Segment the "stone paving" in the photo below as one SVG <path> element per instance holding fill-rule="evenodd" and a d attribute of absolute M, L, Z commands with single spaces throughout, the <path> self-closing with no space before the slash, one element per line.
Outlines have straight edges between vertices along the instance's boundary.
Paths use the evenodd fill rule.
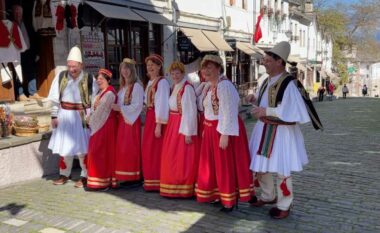
<path fill-rule="evenodd" d="M 73 187 L 74 181 L 62 186 L 52 186 L 50 179 L 41 179 L 0 188 L 0 232 L 33 232 L 50 233 L 73 232 L 251 232 L 371 232 L 380 232 L 380 150 L 380 99 L 361 98 L 315 103 L 325 128 L 323 132 L 315 132 L 310 125 L 302 126 L 310 159 L 310 163 L 304 171 L 294 175 L 295 202 L 290 216 L 283 220 L 273 220 L 267 215 L 270 207 L 252 208 L 245 204 L 240 204 L 239 209 L 229 214 L 221 213 L 218 206 L 196 203 L 194 199 L 183 200 L 162 198 L 156 193 L 145 193 L 140 186 L 104 192 L 87 192 Z M 251 131 L 254 121 L 246 120 L 247 130 Z"/>

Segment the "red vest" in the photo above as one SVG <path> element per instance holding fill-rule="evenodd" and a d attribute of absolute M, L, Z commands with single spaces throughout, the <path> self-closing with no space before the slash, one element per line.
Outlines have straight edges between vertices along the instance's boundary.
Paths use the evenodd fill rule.
<path fill-rule="evenodd" d="M 14 22 L 12 22 L 12 26 L 11 31 L 8 31 L 8 29 L 6 25 L 5 25 L 3 21 L 1 21 L 0 24 L 0 47 L 9 47 L 11 42 L 12 42 L 17 49 L 22 49 L 21 37 L 20 36 L 17 24 Z"/>

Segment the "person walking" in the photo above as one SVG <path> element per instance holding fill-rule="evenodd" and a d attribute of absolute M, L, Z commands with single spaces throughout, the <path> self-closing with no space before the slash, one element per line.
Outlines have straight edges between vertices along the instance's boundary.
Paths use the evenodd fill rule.
<path fill-rule="evenodd" d="M 368 90 L 367 86 L 366 85 L 365 83 L 362 89 L 362 93 L 363 97 L 367 96 Z"/>
<path fill-rule="evenodd" d="M 342 89 L 343 98 L 346 99 L 346 97 L 349 92 L 349 90 L 347 86 L 346 85 L 345 83 Z"/>
<path fill-rule="evenodd" d="M 325 89 L 324 85 L 322 84 L 318 89 L 318 101 L 321 102 L 322 102 L 324 97 Z"/>
<path fill-rule="evenodd" d="M 90 113 L 92 98 L 98 91 L 98 87 L 93 76 L 83 70 L 82 57 L 80 49 L 75 45 L 70 51 L 67 60 L 67 70 L 61 72 L 55 76 L 50 89 L 48 97 L 52 104 L 52 126 L 53 130 L 48 147 L 53 153 L 61 156 L 59 165 L 60 171 L 60 177 L 52 182 L 56 185 L 63 185 L 68 181 L 71 171 L 74 157 L 77 156 L 79 159 L 81 170 L 81 178 L 76 182 L 75 187 L 84 187 L 87 176 L 87 169 L 84 161 L 88 150 L 88 144 L 90 133 L 86 122 L 86 118 Z"/>
<path fill-rule="evenodd" d="M 270 216 L 276 219 L 286 218 L 289 214 L 293 202 L 294 194 L 292 182 L 291 172 L 297 172 L 302 171 L 304 165 L 308 164 L 308 159 L 301 130 L 299 124 L 303 124 L 309 122 L 312 117 L 314 126 L 317 130 L 323 128 L 312 104 L 305 90 L 300 82 L 285 71 L 286 64 L 290 51 L 290 43 L 283 41 L 274 46 L 273 48 L 265 52 L 264 65 L 269 76 L 263 83 L 256 94 L 250 98 L 251 102 L 255 104 L 252 110 L 253 114 L 258 120 L 253 130 L 249 144 L 251 156 L 251 170 L 255 172 L 262 191 L 260 197 L 255 196 L 250 202 L 253 207 L 259 207 L 270 204 L 276 204 L 276 207 L 271 208 L 269 212 Z M 277 175 L 277 184 L 275 185 L 273 178 L 273 173 Z"/>
<path fill-rule="evenodd" d="M 112 106 L 113 110 L 119 112 L 118 119 L 118 124 L 116 144 L 115 175 L 118 182 L 140 182 L 142 173 L 141 170 L 141 122 L 140 115 L 143 109 L 144 95 L 144 89 L 137 75 L 136 68 L 136 62 L 130 58 L 124 58 L 119 67 L 120 79 L 120 88 L 118 94 L 118 103 Z"/>
<path fill-rule="evenodd" d="M 332 101 L 333 100 L 333 96 L 335 88 L 335 86 L 331 81 L 328 86 L 329 101 Z"/>

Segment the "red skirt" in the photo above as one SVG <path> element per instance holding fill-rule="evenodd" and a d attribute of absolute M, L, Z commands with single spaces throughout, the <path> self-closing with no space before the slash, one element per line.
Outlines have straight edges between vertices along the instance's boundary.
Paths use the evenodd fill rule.
<path fill-rule="evenodd" d="M 115 171 L 115 176 L 117 180 L 124 181 L 133 181 L 140 180 L 141 176 L 141 122 L 140 118 L 137 118 L 133 125 L 126 124 L 124 118 L 120 113 L 118 119 L 118 127 L 116 143 Z"/>
<path fill-rule="evenodd" d="M 150 108 L 147 110 L 145 124 L 143 133 L 142 148 L 142 167 L 144 182 L 144 189 L 147 191 L 159 191 L 160 187 L 160 176 L 161 156 L 162 146 L 165 129 L 165 125 L 162 125 L 161 138 L 156 138 L 154 133 L 156 125 L 155 113 L 153 108 Z"/>
<path fill-rule="evenodd" d="M 110 115 L 102 128 L 98 130 L 95 134 L 90 137 L 89 141 L 89 145 L 87 162 L 88 176 L 87 187 L 97 189 L 106 188 L 112 185 L 112 187 L 116 187 L 116 180 L 114 176 L 115 143 L 116 129 L 116 113 L 111 111 Z"/>
<path fill-rule="evenodd" d="M 203 128 L 204 130 L 204 125 L 203 123 L 205 118 L 204 117 L 204 112 L 198 112 L 198 134 L 199 138 L 202 138 Z"/>
<path fill-rule="evenodd" d="M 237 180 L 239 191 L 239 200 L 245 202 L 250 200 L 251 196 L 255 194 L 253 183 L 253 174 L 250 169 L 251 160 L 249 150 L 247 135 L 245 127 L 243 122 L 239 115 L 238 119 L 239 127 L 239 136 L 235 136 L 231 137 L 232 141 L 231 142 L 234 149 L 234 154 L 236 170 Z"/>
<path fill-rule="evenodd" d="M 197 184 L 196 193 L 198 202 L 211 202 L 220 199 L 224 206 L 233 206 L 236 202 L 236 185 L 235 170 L 232 147 L 230 141 L 228 147 L 224 150 L 220 149 L 219 146 L 220 134 L 216 131 L 218 120 L 212 121 L 205 119 L 204 124 L 203 138 L 201 146 Z"/>
<path fill-rule="evenodd" d="M 197 149 L 198 140 L 197 136 L 192 136 L 192 144 L 185 144 L 185 135 L 179 133 L 179 130 L 181 122 L 181 114 L 173 112 L 170 112 L 169 119 L 164 138 L 163 143 L 161 158 L 160 195 L 168 197 L 184 198 L 194 196 L 194 187 L 196 180 L 198 169 L 198 154 Z"/>

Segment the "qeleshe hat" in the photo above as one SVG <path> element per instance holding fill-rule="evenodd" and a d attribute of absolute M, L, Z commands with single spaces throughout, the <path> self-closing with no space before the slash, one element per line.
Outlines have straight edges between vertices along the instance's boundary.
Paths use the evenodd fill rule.
<path fill-rule="evenodd" d="M 270 53 L 274 54 L 278 56 L 285 62 L 287 62 L 288 57 L 290 53 L 290 46 L 289 42 L 283 41 L 277 44 L 271 49 L 267 51 L 266 52 L 266 53 Z"/>
<path fill-rule="evenodd" d="M 201 63 L 201 67 L 204 67 L 202 66 L 206 63 L 204 62 L 210 61 L 215 63 L 221 66 L 223 66 L 223 60 L 219 57 L 221 56 L 213 55 L 209 55 L 211 54 L 204 56 L 204 58 L 203 58 Z"/>
<path fill-rule="evenodd" d="M 112 72 L 109 70 L 104 68 L 100 68 L 98 72 L 98 74 L 103 74 L 107 79 L 111 79 L 112 77 Z"/>
<path fill-rule="evenodd" d="M 67 61 L 75 61 L 81 63 L 82 63 L 82 56 L 80 48 L 77 46 L 73 46 L 75 47 L 72 47 L 67 58 Z"/>
<path fill-rule="evenodd" d="M 153 54 L 149 55 L 149 56 L 145 58 L 145 62 L 146 64 L 149 60 L 153 60 L 161 64 L 162 65 L 164 61 L 163 57 L 157 54 Z"/>

